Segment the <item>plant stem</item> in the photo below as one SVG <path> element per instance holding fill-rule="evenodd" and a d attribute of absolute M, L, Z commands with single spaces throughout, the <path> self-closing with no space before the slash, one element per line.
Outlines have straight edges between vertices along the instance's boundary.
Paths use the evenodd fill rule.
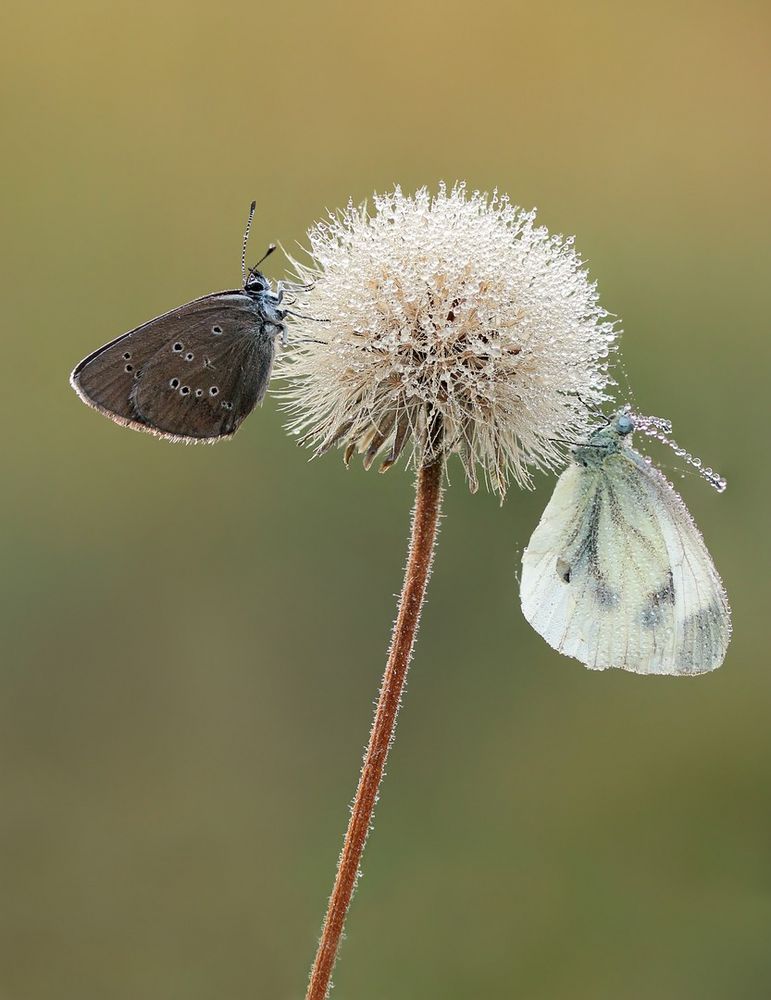
<path fill-rule="evenodd" d="M 409 552 L 396 622 L 393 629 L 390 649 L 369 740 L 319 944 L 310 977 L 306 1000 L 326 1000 L 345 920 L 359 873 L 359 866 L 369 830 L 389 749 L 393 740 L 398 712 L 412 652 L 431 567 L 441 504 L 443 461 L 439 458 L 418 471 Z"/>

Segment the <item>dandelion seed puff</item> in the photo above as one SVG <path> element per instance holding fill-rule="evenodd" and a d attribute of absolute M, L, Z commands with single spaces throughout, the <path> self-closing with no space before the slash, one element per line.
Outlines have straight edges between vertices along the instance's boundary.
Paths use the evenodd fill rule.
<path fill-rule="evenodd" d="M 555 468 L 563 463 L 566 443 L 584 438 L 596 407 L 609 400 L 608 358 L 617 334 L 571 241 L 535 224 L 535 214 L 513 206 L 506 196 L 468 193 L 462 183 L 449 190 L 443 184 L 433 197 L 425 187 L 410 196 L 399 190 L 374 197 L 374 211 L 350 203 L 344 211 L 316 224 L 309 232 L 311 263 L 296 265 L 299 278 L 313 287 L 298 294 L 297 311 L 313 319 L 295 319 L 289 349 L 282 357 L 276 373 L 286 381 L 282 394 L 291 416 L 290 429 L 319 455 L 340 446 L 347 460 L 358 451 L 368 469 L 379 455 L 383 472 L 406 453 L 417 467 L 455 452 L 459 456 L 472 492 L 478 488 L 479 471 L 492 489 L 503 497 L 510 481 L 529 486 L 532 468 Z"/>

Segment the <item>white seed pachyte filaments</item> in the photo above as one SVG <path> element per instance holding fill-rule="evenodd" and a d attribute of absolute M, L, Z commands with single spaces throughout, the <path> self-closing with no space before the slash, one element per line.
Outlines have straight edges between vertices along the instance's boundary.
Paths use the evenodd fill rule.
<path fill-rule="evenodd" d="M 302 297 L 302 312 L 327 323 L 298 319 L 294 325 L 295 346 L 281 360 L 278 373 L 289 381 L 283 394 L 293 415 L 292 427 L 320 455 L 336 445 L 362 454 L 368 467 L 379 454 L 386 469 L 410 446 L 416 466 L 453 451 L 459 455 L 472 490 L 476 488 L 478 466 L 493 489 L 503 495 L 511 478 L 523 485 L 529 481 L 529 467 L 555 468 L 564 462 L 564 440 L 580 440 L 591 422 L 591 410 L 608 400 L 608 358 L 616 333 L 571 242 L 535 226 L 534 215 L 512 206 L 505 197 L 469 194 L 461 184 L 448 192 L 443 186 L 433 198 L 425 188 L 408 197 L 399 191 L 375 198 L 373 214 L 352 206 L 309 231 L 311 266 L 296 265 L 300 279 L 314 284 Z"/>

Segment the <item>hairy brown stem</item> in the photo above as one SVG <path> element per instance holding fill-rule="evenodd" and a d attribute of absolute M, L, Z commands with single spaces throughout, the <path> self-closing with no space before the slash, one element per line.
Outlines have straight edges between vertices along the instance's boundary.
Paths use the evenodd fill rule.
<path fill-rule="evenodd" d="M 393 630 L 390 650 L 369 740 L 318 948 L 310 977 L 306 1000 L 326 1000 L 345 920 L 358 877 L 360 862 L 366 841 L 389 749 L 393 740 L 398 712 L 414 643 L 431 566 L 441 503 L 443 461 L 437 460 L 419 469 L 409 552 L 397 618 Z"/>

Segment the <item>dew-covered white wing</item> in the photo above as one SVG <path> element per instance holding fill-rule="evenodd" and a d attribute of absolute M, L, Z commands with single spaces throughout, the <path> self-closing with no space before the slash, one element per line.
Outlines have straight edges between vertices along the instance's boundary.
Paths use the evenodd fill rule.
<path fill-rule="evenodd" d="M 616 667 L 640 673 L 691 675 L 709 671 L 722 664 L 731 634 L 730 613 L 722 583 L 701 536 L 682 500 L 662 475 L 627 446 L 590 468 L 574 463 L 560 476 L 552 497 L 524 553 L 520 595 L 524 616 L 552 647 L 594 669 Z"/>

